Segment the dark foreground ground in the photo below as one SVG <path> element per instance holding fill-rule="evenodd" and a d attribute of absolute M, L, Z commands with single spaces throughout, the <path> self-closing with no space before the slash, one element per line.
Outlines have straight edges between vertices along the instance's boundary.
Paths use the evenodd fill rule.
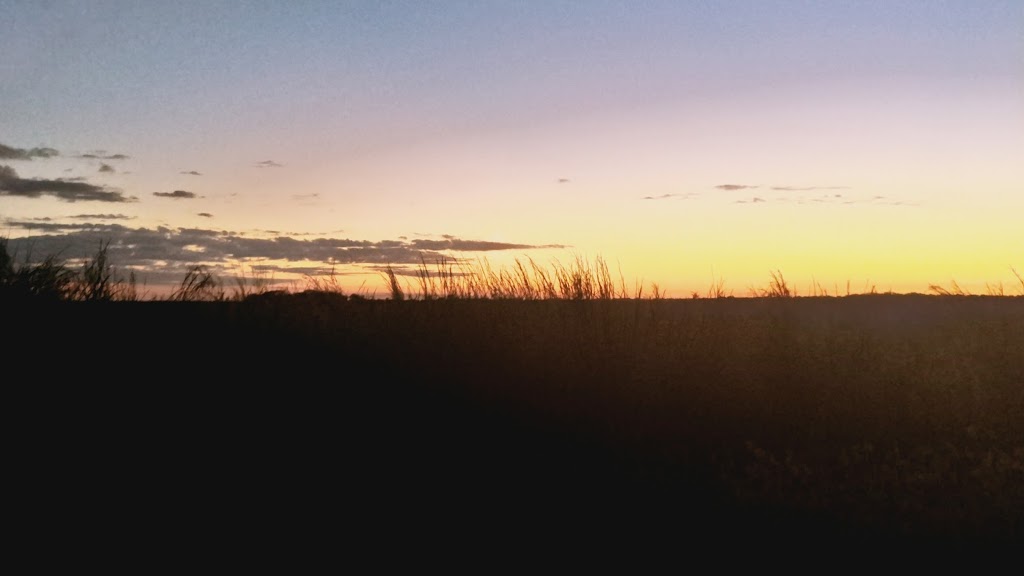
<path fill-rule="evenodd" d="M 903 552 L 906 556 L 1007 551 L 1024 541 L 1024 298 L 870 297 L 835 299 L 579 302 L 351 302 L 326 295 L 307 294 L 242 302 L 198 303 L 149 302 L 7 307 L 3 332 L 4 384 L 12 501 L 27 508 L 21 534 L 81 538 L 89 549 L 230 550 L 249 559 L 287 548 L 294 561 L 324 554 L 368 556 L 385 565 L 393 559 L 490 557 L 496 567 L 553 550 L 592 560 L 622 552 L 687 560 L 711 555 L 721 564 L 832 554 L 833 560 Z"/>

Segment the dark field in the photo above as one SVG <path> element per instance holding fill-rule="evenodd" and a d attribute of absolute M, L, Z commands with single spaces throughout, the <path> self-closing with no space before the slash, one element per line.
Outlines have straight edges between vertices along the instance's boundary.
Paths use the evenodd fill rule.
<path fill-rule="evenodd" d="M 89 532 L 98 516 L 124 527 L 180 526 L 188 541 L 278 537 L 355 549 L 427 547 L 439 553 L 482 547 L 505 554 L 584 545 L 592 551 L 633 542 L 693 555 L 708 546 L 860 551 L 999 547 L 1024 542 L 1024 297 L 863 295 L 838 298 L 546 301 L 484 300 L 362 301 L 311 291 L 220 302 L 68 302 L 11 306 L 4 314 L 5 389 L 16 455 L 25 460 L 12 471 L 37 495 L 38 521 L 60 517 L 67 530 Z"/>

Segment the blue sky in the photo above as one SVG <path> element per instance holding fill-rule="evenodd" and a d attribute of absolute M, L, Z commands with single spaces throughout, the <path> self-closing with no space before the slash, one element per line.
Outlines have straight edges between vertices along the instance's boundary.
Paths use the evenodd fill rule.
<path fill-rule="evenodd" d="M 979 290 L 1024 268 L 1018 215 L 1024 209 L 1024 2 L 929 2 L 37 2 L 0 0 L 0 167 L 0 230 L 14 245 L 84 257 L 101 237 L 112 239 L 112 259 L 145 274 L 152 286 L 177 279 L 190 264 L 205 263 L 226 276 L 258 268 L 286 283 L 335 268 L 351 290 L 378 282 L 381 264 L 407 265 L 438 256 L 506 262 L 528 256 L 542 262 L 601 255 L 624 271 L 683 297 L 722 276 L 738 296 L 779 268 L 803 290 L 810 281 L 919 292 L 952 279 Z"/>

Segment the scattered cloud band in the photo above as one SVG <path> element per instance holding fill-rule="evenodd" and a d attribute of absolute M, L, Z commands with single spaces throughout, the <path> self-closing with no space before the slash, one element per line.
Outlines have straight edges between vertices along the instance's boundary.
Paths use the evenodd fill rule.
<path fill-rule="evenodd" d="M 45 147 L 39 147 L 28 149 L 23 149 L 11 147 L 0 143 L 0 159 L 7 160 L 31 160 L 34 158 L 49 158 L 59 156 L 59 152 L 53 148 Z"/>
<path fill-rule="evenodd" d="M 43 196 L 52 196 L 66 202 L 89 201 L 112 202 L 133 202 L 137 200 L 133 197 L 126 197 L 120 192 L 103 187 L 76 180 L 58 179 L 30 179 L 20 178 L 10 166 L 0 166 L 0 196 L 18 196 L 30 198 L 39 198 Z"/>
<path fill-rule="evenodd" d="M 182 190 L 176 190 L 172 192 L 154 192 L 153 195 L 159 197 L 163 197 L 177 199 L 188 199 L 197 198 L 195 193 Z"/>

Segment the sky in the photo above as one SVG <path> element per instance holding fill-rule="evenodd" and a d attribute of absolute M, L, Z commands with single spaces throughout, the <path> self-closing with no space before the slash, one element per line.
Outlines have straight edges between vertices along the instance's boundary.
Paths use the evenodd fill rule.
<path fill-rule="evenodd" d="M 630 285 L 657 285 L 668 297 L 688 297 L 719 282 L 737 297 L 766 286 L 776 270 L 802 295 L 816 285 L 828 290 L 928 292 L 931 285 L 958 286 L 983 294 L 990 285 L 1020 286 L 1012 271 L 1024 269 L 1024 1 L 837 1 L 411 1 L 177 2 L 0 0 L 0 232 L 19 261 L 56 253 L 72 263 L 94 254 L 102 241 L 118 270 L 132 271 L 154 296 L 174 288 L 192 266 L 203 265 L 227 282 L 258 278 L 295 291 L 328 273 L 347 291 L 372 295 L 385 290 L 381 270 L 386 264 L 403 274 L 443 259 L 502 267 L 531 260 L 544 267 L 601 259 Z"/>

